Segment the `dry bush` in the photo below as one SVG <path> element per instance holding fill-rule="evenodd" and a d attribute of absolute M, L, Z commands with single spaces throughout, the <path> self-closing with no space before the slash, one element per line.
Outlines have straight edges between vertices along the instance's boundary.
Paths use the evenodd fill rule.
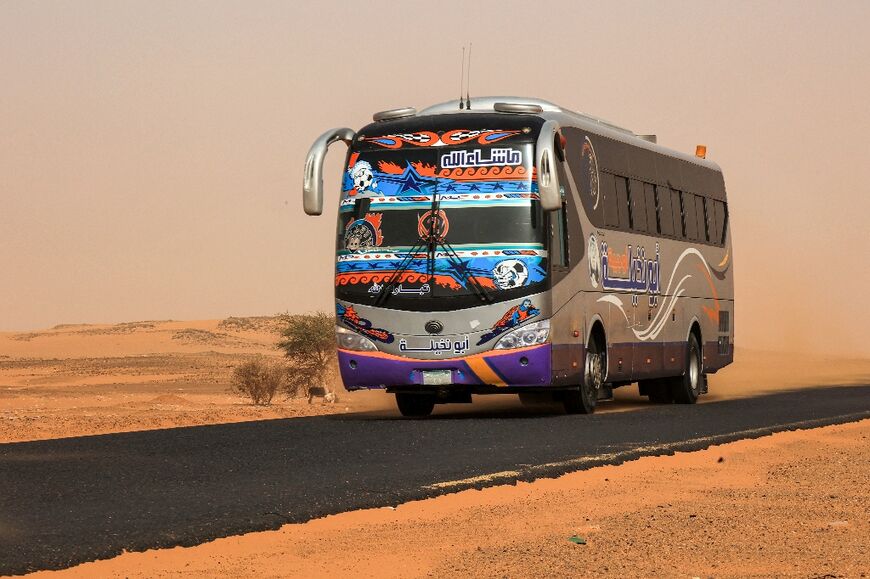
<path fill-rule="evenodd" d="M 280 331 L 282 338 L 278 345 L 290 362 L 288 370 L 288 380 L 285 389 L 288 396 L 309 396 L 309 390 L 313 388 L 324 388 L 326 392 L 330 391 L 330 377 L 337 372 L 335 332 L 335 316 L 324 311 L 311 314 L 299 315 L 283 315 L 279 317 L 282 326 Z"/>
<path fill-rule="evenodd" d="M 235 368 L 231 377 L 232 390 L 236 393 L 251 399 L 252 404 L 263 406 L 270 405 L 273 398 L 280 390 L 285 390 L 287 385 L 287 370 L 282 365 L 269 363 L 259 360 L 251 360 Z"/>

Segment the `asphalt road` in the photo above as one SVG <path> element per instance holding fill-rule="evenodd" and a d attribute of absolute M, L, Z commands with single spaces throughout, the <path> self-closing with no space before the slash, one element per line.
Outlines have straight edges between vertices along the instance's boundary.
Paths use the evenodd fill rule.
<path fill-rule="evenodd" d="M 870 417 L 870 385 L 803 390 L 690 406 L 650 406 L 641 410 L 584 416 L 485 412 L 414 420 L 385 418 L 381 415 L 359 414 L 240 423 L 0 445 L 0 574 L 18 574 L 34 570 L 63 568 L 131 550 L 198 544 L 214 538 L 267 529 L 353 509 L 392 505 L 467 488 L 547 477 L 604 464 L 616 464 L 641 456 L 693 450 L 737 439 L 758 437 L 777 431 L 852 421 Z M 465 479 L 493 473 L 503 473 L 484 482 Z"/>

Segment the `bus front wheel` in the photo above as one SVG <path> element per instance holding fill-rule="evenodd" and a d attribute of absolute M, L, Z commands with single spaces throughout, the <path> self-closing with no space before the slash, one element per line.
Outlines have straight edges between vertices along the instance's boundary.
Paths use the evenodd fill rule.
<path fill-rule="evenodd" d="M 687 356 L 686 369 L 684 374 L 673 378 L 670 385 L 671 395 L 674 401 L 679 404 L 695 404 L 701 392 L 703 379 L 703 363 L 700 345 L 695 333 L 690 333 L 687 346 Z"/>
<path fill-rule="evenodd" d="M 395 394 L 398 408 L 403 417 L 422 417 L 429 416 L 433 411 L 435 404 L 435 395 L 401 392 Z"/>
<path fill-rule="evenodd" d="M 564 392 L 562 400 L 565 411 L 569 414 L 590 414 L 594 413 L 597 403 L 599 393 L 604 384 L 606 369 L 606 357 L 605 348 L 598 338 L 593 338 L 590 342 L 587 350 L 584 371 L 584 375 L 579 388 Z"/>

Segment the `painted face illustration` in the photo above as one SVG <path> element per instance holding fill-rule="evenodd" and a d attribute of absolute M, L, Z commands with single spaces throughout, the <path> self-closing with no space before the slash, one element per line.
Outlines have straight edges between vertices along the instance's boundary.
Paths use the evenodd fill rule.
<path fill-rule="evenodd" d="M 525 264 L 521 261 L 514 259 L 510 259 L 499 262 L 493 270 L 493 278 L 496 284 L 499 288 L 504 290 L 511 289 L 522 286 L 528 278 L 529 273 Z"/>
<path fill-rule="evenodd" d="M 345 248 L 350 251 L 357 251 L 367 249 L 375 246 L 374 237 L 371 229 L 364 224 L 360 223 L 350 227 L 345 234 Z"/>
<path fill-rule="evenodd" d="M 380 228 L 381 226 L 382 214 L 378 213 L 367 214 L 363 219 L 352 221 L 347 224 L 344 236 L 344 243 L 345 249 L 352 252 L 363 251 L 380 246 L 383 241 L 383 236 Z"/>
<path fill-rule="evenodd" d="M 355 189 L 359 192 L 374 190 L 377 186 L 371 164 L 365 161 L 359 161 L 354 164 L 354 166 L 348 171 L 353 181 Z"/>
<path fill-rule="evenodd" d="M 601 274 L 601 258 L 596 237 L 594 235 L 590 235 L 587 252 L 590 281 L 593 288 L 597 288 L 600 282 Z"/>

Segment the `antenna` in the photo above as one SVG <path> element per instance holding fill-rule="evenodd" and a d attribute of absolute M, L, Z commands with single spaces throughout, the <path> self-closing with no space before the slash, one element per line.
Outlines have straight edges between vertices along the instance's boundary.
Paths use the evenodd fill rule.
<path fill-rule="evenodd" d="M 462 53 L 461 66 L 462 70 L 461 75 L 460 90 L 459 109 L 462 110 L 464 109 L 463 94 L 465 75 L 465 45 L 462 48 Z"/>
<path fill-rule="evenodd" d="M 466 109 L 469 110 L 471 109 L 470 98 L 470 81 L 471 59 L 471 55 L 472 43 L 469 43 L 468 57 L 468 61 L 466 87 Z"/>

